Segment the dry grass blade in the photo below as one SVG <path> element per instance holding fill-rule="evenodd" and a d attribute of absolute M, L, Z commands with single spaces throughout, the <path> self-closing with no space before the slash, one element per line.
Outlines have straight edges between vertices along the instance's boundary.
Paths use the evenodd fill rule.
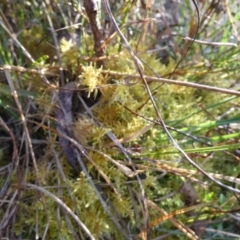
<path fill-rule="evenodd" d="M 3 21 L 1 20 L 0 19 L 0 23 L 4 30 L 10 35 L 12 40 L 15 42 L 17 46 L 21 48 L 23 52 L 29 60 L 30 60 L 33 64 L 34 60 L 27 50 L 26 49 L 18 40 L 10 31 L 5 25 Z"/>
<path fill-rule="evenodd" d="M 224 46 L 237 47 L 237 44 L 228 42 L 229 43 L 225 42 L 210 42 L 201 40 L 193 39 L 189 37 L 185 37 L 182 39 L 187 40 L 194 41 L 196 43 L 204 44 L 208 45 L 217 46 L 221 47 L 219 46 Z"/>
<path fill-rule="evenodd" d="M 40 184 L 39 177 L 38 168 L 35 155 L 33 148 L 33 146 L 29 132 L 27 125 L 26 117 L 25 116 L 20 102 L 11 77 L 8 69 L 5 69 L 6 78 L 10 87 L 11 90 L 19 112 L 19 114 L 21 118 L 25 133 L 26 137 L 26 142 L 29 148 L 33 163 L 35 170 L 38 183 Z"/>
<path fill-rule="evenodd" d="M 126 229 L 126 225 L 122 218 L 121 217 L 117 212 L 113 206 L 109 201 L 107 197 L 102 190 L 101 187 L 94 183 L 83 162 L 80 155 L 79 155 L 77 151 L 77 157 L 80 165 L 92 188 L 96 194 L 103 207 L 105 211 L 112 220 L 116 226 L 122 233 L 125 237 L 127 239 L 130 237 L 131 240 L 131 238 L 130 236 Z"/>
<path fill-rule="evenodd" d="M 5 231 L 6 231 L 10 221 L 14 216 L 16 213 L 18 209 L 19 208 L 15 205 L 15 201 L 19 193 L 18 191 L 15 191 L 12 196 L 10 200 L 7 208 L 1 221 L 0 226 L 0 237 L 2 238 L 3 235 Z"/>
<path fill-rule="evenodd" d="M 176 219 L 173 217 L 179 214 L 181 214 L 187 211 L 191 211 L 191 210 L 196 208 L 197 207 L 201 207 L 201 205 L 191 207 L 191 208 L 184 209 L 180 210 L 177 212 L 168 214 L 167 212 L 160 208 L 153 202 L 149 200 L 148 199 L 148 204 L 158 212 L 164 215 L 164 216 L 158 219 L 157 219 L 153 222 L 152 222 L 150 226 L 153 227 L 165 220 L 169 219 L 173 225 L 177 227 L 180 231 L 184 233 L 184 235 L 188 237 L 190 239 L 194 240 L 201 239 L 194 233 L 195 232 L 180 222 Z"/>
<path fill-rule="evenodd" d="M 85 232 L 89 237 L 92 240 L 94 240 L 95 239 L 91 233 L 88 229 L 75 213 L 60 199 L 50 192 L 43 188 L 39 186 L 33 184 L 27 183 L 22 185 L 24 186 L 40 192 L 46 195 L 52 199 L 65 211 L 72 217 L 75 221 Z"/>

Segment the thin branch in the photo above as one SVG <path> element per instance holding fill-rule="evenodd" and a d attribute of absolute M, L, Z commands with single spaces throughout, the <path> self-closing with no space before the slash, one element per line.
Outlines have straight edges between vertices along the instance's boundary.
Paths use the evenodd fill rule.
<path fill-rule="evenodd" d="M 216 46 L 219 47 L 224 46 L 237 47 L 238 45 L 234 43 L 226 42 L 210 42 L 201 40 L 193 39 L 189 37 L 183 37 L 184 40 L 193 41 L 197 43 L 208 45 Z"/>
<path fill-rule="evenodd" d="M 194 83 L 185 81 L 173 80 L 165 78 L 156 77 L 152 77 L 145 75 L 144 74 L 144 78 L 145 78 L 147 82 L 152 82 L 152 81 L 170 84 L 195 88 L 212 91 L 220 93 L 238 96 L 240 96 L 240 91 L 212 86 Z M 48 68 L 40 70 L 36 69 L 28 69 L 23 67 L 15 66 L 5 65 L 1 67 L 0 66 L 0 70 L 4 70 L 7 69 L 10 71 L 24 73 L 36 74 L 43 75 L 43 74 L 49 76 L 59 76 L 59 74 L 57 73 L 52 72 L 50 68 L 48 70 Z M 102 70 L 102 73 L 105 73 L 111 75 L 120 76 L 128 78 L 134 78 L 141 79 L 141 76 L 133 74 L 129 74 L 112 71 L 106 70 Z M 56 86 L 51 84 L 50 87 L 54 88 L 58 88 Z"/>
<path fill-rule="evenodd" d="M 100 4 L 99 0 L 84 0 L 84 5 L 87 15 L 89 19 L 93 35 L 94 39 L 94 48 L 96 57 L 101 57 L 105 55 L 104 50 L 104 49 L 102 46 L 103 40 L 103 36 L 99 18 L 99 10 L 100 12 L 99 6 Z M 98 67 L 104 66 L 104 62 L 102 61 L 98 61 L 97 64 Z"/>
<path fill-rule="evenodd" d="M 230 95 L 240 96 L 240 91 L 238 91 L 230 89 L 223 88 L 211 86 L 190 82 L 175 80 L 165 79 L 167 78 L 152 77 L 144 75 L 144 77 L 147 81 L 148 82 L 154 82 L 152 81 L 158 82 L 172 84 L 176 85 L 183 86 L 200 89 L 205 90 L 207 90 Z M 102 72 L 110 75 L 121 76 L 127 78 L 136 78 L 140 79 L 142 78 L 138 75 L 121 73 L 112 71 L 104 70 L 102 70 Z"/>

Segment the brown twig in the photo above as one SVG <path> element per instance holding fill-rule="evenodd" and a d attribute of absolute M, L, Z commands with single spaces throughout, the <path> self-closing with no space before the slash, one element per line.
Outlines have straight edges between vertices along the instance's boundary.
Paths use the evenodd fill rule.
<path fill-rule="evenodd" d="M 158 82 L 183 86 L 200 89 L 205 90 L 207 90 L 230 95 L 240 96 L 240 91 L 235 90 L 231 89 L 223 88 L 212 86 L 200 84 L 192 82 L 183 81 L 175 80 L 164 78 L 156 77 L 152 77 L 144 75 L 144 79 L 145 78 L 147 82 Z M 134 74 L 127 74 L 113 71 L 103 70 L 101 71 L 109 75 L 121 76 L 125 78 L 136 79 L 141 79 L 141 76 Z"/>
<path fill-rule="evenodd" d="M 93 35 L 94 39 L 94 48 L 96 57 L 101 57 L 105 55 L 104 50 L 104 49 L 102 46 L 103 40 L 103 36 L 102 32 L 101 27 L 98 16 L 99 10 L 98 4 L 96 0 L 84 0 L 84 5 L 87 15 L 89 19 Z M 99 61 L 98 63 L 97 61 L 97 67 L 105 66 L 103 61 Z"/>

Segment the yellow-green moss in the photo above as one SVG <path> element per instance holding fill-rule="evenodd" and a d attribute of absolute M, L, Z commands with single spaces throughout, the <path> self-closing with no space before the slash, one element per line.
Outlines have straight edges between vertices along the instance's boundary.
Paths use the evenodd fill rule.
<path fill-rule="evenodd" d="M 143 219 L 143 213 L 138 199 L 139 186 L 135 178 L 131 179 L 124 174 L 114 163 L 104 156 L 104 153 L 116 161 L 120 160 L 125 161 L 125 156 L 112 142 L 106 134 L 111 131 L 122 143 L 124 147 L 131 149 L 133 144 L 139 145 L 142 156 L 135 156 L 136 165 L 140 162 L 146 166 L 145 173 L 147 177 L 142 182 L 147 198 L 153 200 L 157 197 L 161 197 L 173 191 L 177 191 L 182 183 L 180 178 L 169 174 L 166 178 L 158 179 L 158 174 L 161 170 L 158 166 L 149 168 L 147 163 L 141 157 L 146 156 L 157 161 L 169 162 L 169 167 L 174 164 L 191 170 L 187 162 L 181 162 L 182 156 L 173 148 L 160 125 L 154 125 L 147 119 L 157 121 L 156 113 L 142 81 L 136 78 L 130 79 L 123 77 L 107 74 L 101 69 L 96 69 L 95 64 L 84 62 L 80 53 L 87 54 L 86 43 L 78 49 L 70 42 L 62 39 L 61 46 L 62 62 L 64 67 L 75 74 L 80 88 L 84 87 L 89 93 L 101 92 L 102 96 L 100 100 L 92 110 L 93 116 L 100 122 L 101 127 L 88 115 L 80 114 L 74 124 L 75 135 L 78 141 L 83 147 L 91 146 L 93 150 L 87 150 L 90 158 L 94 163 L 84 158 L 88 171 L 96 182 L 106 184 L 103 177 L 98 170 L 105 174 L 112 185 L 102 188 L 117 211 L 134 230 L 142 227 Z M 121 236 L 114 224 L 106 213 L 89 183 L 87 178 L 81 173 L 73 178 L 72 171 L 65 157 L 61 152 L 59 144 L 56 140 L 56 132 L 51 128 L 52 137 L 47 138 L 48 146 L 43 157 L 38 161 L 39 179 L 43 187 L 55 186 L 48 190 L 60 198 L 71 210 L 77 214 L 94 236 L 98 239 L 101 235 L 108 234 L 120 240 Z M 148 86 L 153 93 L 153 97 L 159 110 L 165 122 L 176 123 L 181 122 L 181 128 L 199 124 L 209 118 L 207 111 L 201 111 L 197 114 L 190 115 L 194 112 L 201 110 L 200 103 L 207 106 L 222 99 L 220 95 L 182 86 L 170 85 L 152 82 Z M 24 202 L 20 202 L 17 222 L 15 226 L 16 232 L 20 234 L 24 227 L 34 228 L 36 221 L 36 209 L 38 209 L 39 232 L 43 233 L 47 224 L 49 224 L 47 239 L 57 239 L 61 236 L 65 239 L 70 239 L 70 231 L 64 216 L 65 212 L 60 211 L 59 220 L 57 214 L 58 204 L 47 196 L 42 197 L 34 192 L 26 190 L 23 195 Z M 108 46 L 107 53 L 112 60 L 106 60 L 106 68 L 112 70 L 127 74 L 137 74 L 135 66 L 130 56 L 125 49 L 119 54 L 119 44 Z M 156 73 L 160 75 L 165 75 L 171 73 L 175 63 L 171 59 L 168 66 L 162 65 L 155 55 L 146 53 L 142 50 L 138 55 L 143 61 L 145 75 L 152 76 Z M 44 93 L 38 100 L 40 114 L 50 115 L 53 111 L 53 107 L 48 104 L 52 99 L 52 94 L 41 89 Z M 159 206 L 170 212 L 177 208 L 184 207 L 183 203 L 178 195 L 160 202 Z M 59 159 L 67 180 L 63 180 L 61 175 L 56 170 L 55 156 L 50 152 L 54 145 L 59 153 Z M 149 208 L 150 222 L 160 216 L 153 208 Z M 227 105 L 220 108 L 214 108 L 211 112 L 215 117 L 224 109 L 230 107 Z M 142 135 L 135 137 L 130 137 L 139 132 L 151 124 L 152 128 Z M 36 181 L 36 176 L 31 170 L 26 178 L 28 182 Z M 178 138 L 180 144 L 185 147 L 189 145 L 181 142 L 182 138 L 175 134 Z M 212 163 L 207 166 L 212 169 L 220 164 Z M 82 44 L 86 38 L 92 43 L 92 37 L 84 36 Z M 14 173 L 12 181 L 17 183 L 17 177 Z M 78 229 L 75 222 L 71 219 L 74 229 Z M 92 54 L 93 48 L 89 43 L 88 49 Z M 201 157 L 194 159 L 201 164 Z M 179 77 L 182 81 L 187 80 L 183 77 Z M 129 84 L 129 81 L 134 81 L 135 84 Z M 129 179 L 135 183 L 129 184 Z M 95 152 L 94 150 L 100 151 L 102 154 Z M 49 161 L 53 161 L 50 168 Z M 129 191 L 133 193 L 131 197 Z M 141 215 L 141 219 L 136 218 Z M 237 168 L 233 171 L 237 172 Z"/>

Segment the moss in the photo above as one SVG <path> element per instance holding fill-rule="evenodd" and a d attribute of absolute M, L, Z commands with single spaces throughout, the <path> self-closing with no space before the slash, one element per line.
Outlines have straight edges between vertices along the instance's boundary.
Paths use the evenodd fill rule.
<path fill-rule="evenodd" d="M 151 224 L 164 216 L 155 209 L 160 207 L 170 214 L 185 207 L 184 202 L 179 193 L 158 203 L 156 200 L 178 190 L 185 179 L 176 169 L 190 170 L 194 168 L 178 153 L 169 140 L 160 124 L 154 124 L 150 121 L 157 122 L 156 112 L 142 81 L 137 77 L 138 73 L 131 57 L 126 49 L 115 39 L 107 46 L 104 71 L 96 68 L 93 37 L 86 34 L 84 28 L 80 41 L 79 47 L 71 40 L 62 39 L 60 44 L 62 67 L 69 73 L 66 81 L 77 81 L 79 89 L 85 89 L 88 93 L 88 97 L 96 97 L 99 91 L 102 95 L 100 101 L 91 109 L 95 119 L 86 114 L 79 113 L 74 124 L 74 129 L 77 140 L 86 150 L 91 161 L 84 158 L 87 169 L 96 183 L 103 187 L 104 192 L 122 219 L 126 222 L 130 232 L 136 234 L 143 230 L 145 213 L 141 204 L 140 188 L 136 178 L 126 174 L 116 163 L 122 164 L 127 162 L 126 157 L 118 147 L 109 138 L 107 133 L 112 132 L 119 140 L 127 151 L 133 153 L 131 156 L 137 170 L 142 170 L 145 177 L 142 182 L 147 200 L 155 201 L 156 207 L 149 206 L 149 220 Z M 42 82 L 40 76 L 35 76 L 25 73 L 22 77 L 23 85 L 37 93 L 37 97 L 33 100 L 37 107 L 32 111 L 27 110 L 33 103 L 24 99 L 20 99 L 24 109 L 34 145 L 37 140 L 44 140 L 44 149 L 42 155 L 37 159 L 38 175 L 41 186 L 62 200 L 84 223 L 96 239 L 107 237 L 109 239 L 122 239 L 121 233 L 106 213 L 84 174 L 75 173 L 68 164 L 57 140 L 53 114 L 54 110 L 55 98 Z M 233 107 L 237 108 L 239 99 L 223 102 L 224 95 L 202 90 L 181 86 L 160 83 L 152 81 L 148 83 L 158 110 L 166 123 L 170 126 L 189 134 L 198 135 L 204 139 L 227 134 L 227 131 L 220 131 L 219 126 L 196 129 L 202 123 L 216 119 Z M 20 195 L 18 205 L 18 212 L 14 226 L 16 234 L 26 238 L 35 238 L 36 223 L 41 236 L 48 226 L 46 239 L 70 239 L 74 237 L 69 224 L 73 225 L 73 231 L 80 236 L 79 227 L 71 217 L 66 218 L 66 214 L 52 198 L 28 189 L 23 189 Z M 205 59 L 201 56 L 193 56 L 193 60 L 201 63 L 185 62 L 180 66 L 172 77 L 184 81 L 190 81 L 198 83 L 231 87 L 232 81 L 227 81 L 228 77 L 233 75 L 227 71 L 218 73 L 206 68 L 204 63 Z M 136 54 L 141 62 L 141 67 L 145 75 L 152 76 L 169 76 L 177 64 L 173 59 L 169 59 L 169 65 L 162 65 L 156 54 L 148 53 L 152 40 L 147 39 L 145 44 L 138 44 L 138 33 L 131 38 L 130 45 L 137 49 Z M 59 68 L 51 48 L 44 43 L 39 45 L 38 52 L 34 41 L 44 36 L 43 28 L 35 26 L 23 31 L 21 35 L 26 47 L 37 60 L 32 67 L 47 67 L 53 72 Z M 229 153 L 221 151 L 210 155 L 199 153 L 195 149 L 188 155 L 197 163 L 209 172 L 218 171 L 228 175 L 237 175 L 239 168 L 236 164 L 236 157 Z M 220 201 L 220 193 L 230 200 L 230 194 L 213 184 L 208 191 L 201 187 L 196 187 L 201 197 L 200 201 L 215 203 Z M 171 129 L 174 138 L 183 149 L 196 148 L 200 149 L 204 144 L 195 142 L 189 137 Z M 151 229 L 152 239 L 174 229 L 169 221 L 163 221 Z M 31 164 L 27 168 L 24 178 L 26 182 L 35 183 L 37 177 Z M 17 192 L 20 180 L 19 173 L 13 172 L 10 189 Z M 38 123 L 37 127 L 42 129 L 43 133 L 39 139 L 35 139 L 34 127 L 29 124 L 34 121 Z M 167 164 L 168 168 L 175 167 L 175 173 L 173 169 L 164 178 L 159 174 L 166 170 L 161 168 L 161 163 Z M 229 62 L 225 60 L 221 63 L 215 60 L 215 67 L 230 68 Z M 20 159 L 30 159 L 28 144 L 26 150 L 22 151 Z M 188 224 L 188 219 L 183 213 L 176 218 L 184 223 Z M 238 140 L 230 138 L 215 144 L 230 144 Z M 25 135 L 19 127 L 16 140 Z M 59 161 L 65 176 L 61 175 L 56 161 Z M 200 181 L 207 181 L 199 174 L 196 178 Z M 1 147 L 0 154 L 0 160 L 4 158 L 4 153 Z M 0 185 L 4 185 L 4 179 L 0 177 Z M 202 53 L 196 45 L 196 53 Z M 45 55 L 49 55 L 49 59 L 44 60 Z M 150 160 L 155 160 L 155 164 L 150 164 Z M 37 119 L 32 118 L 33 111 Z M 233 200 L 229 206 L 235 206 Z M 56 76 L 53 82 L 59 81 Z M 114 75 L 110 71 L 120 73 Z M 16 85 L 22 85 L 20 80 Z M 234 117 L 235 113 L 228 115 Z M 96 119 L 101 124 L 96 124 Z M 13 103 L 11 107 L 16 108 Z"/>

